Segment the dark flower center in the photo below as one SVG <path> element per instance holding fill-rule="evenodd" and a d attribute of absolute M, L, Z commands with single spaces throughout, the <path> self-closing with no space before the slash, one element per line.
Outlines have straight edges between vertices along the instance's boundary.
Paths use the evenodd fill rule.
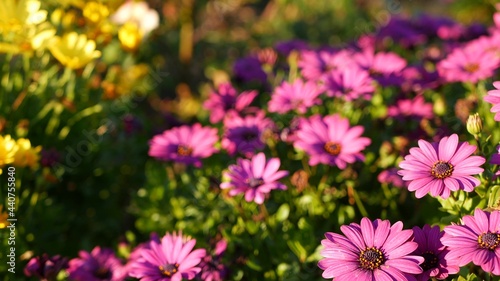
<path fill-rule="evenodd" d="M 360 253 L 359 260 L 360 266 L 365 269 L 373 270 L 378 268 L 384 263 L 385 259 L 383 253 L 378 249 L 374 247 L 370 247 L 372 248 L 367 248 Z"/>
<path fill-rule="evenodd" d="M 180 144 L 179 144 L 177 148 L 177 153 L 182 156 L 190 156 L 192 154 L 193 150 L 192 148 L 186 145 Z"/>
<path fill-rule="evenodd" d="M 472 73 L 476 72 L 479 68 L 479 64 L 475 63 L 469 63 L 471 64 L 467 64 L 464 68 L 467 72 Z"/>
<path fill-rule="evenodd" d="M 245 132 L 242 134 L 242 138 L 246 141 L 251 141 L 257 138 L 257 133 L 253 132 Z"/>
<path fill-rule="evenodd" d="M 162 266 L 161 264 L 159 267 L 159 268 L 162 274 L 167 277 L 171 277 L 174 274 L 178 272 L 178 270 L 179 264 L 177 263 L 173 264 L 167 264 Z"/>
<path fill-rule="evenodd" d="M 424 262 L 420 265 L 423 270 L 426 271 L 430 269 L 436 268 L 438 266 L 439 260 L 437 256 L 431 251 L 427 251 L 421 256 L 424 258 Z"/>
<path fill-rule="evenodd" d="M 108 268 L 104 267 L 100 267 L 93 273 L 94 277 L 96 277 L 100 279 L 111 279 L 112 275 L 110 270 Z"/>
<path fill-rule="evenodd" d="M 263 184 L 264 182 L 262 178 L 251 178 L 247 180 L 248 184 L 251 188 L 255 188 Z"/>
<path fill-rule="evenodd" d="M 329 140 L 324 146 L 324 150 L 328 153 L 334 156 L 336 156 L 340 154 L 341 150 L 341 146 L 340 144 L 335 142 L 330 142 Z"/>
<path fill-rule="evenodd" d="M 500 245 L 500 235 L 499 233 L 495 233 L 487 232 L 489 233 L 484 233 L 479 236 L 478 239 L 478 243 L 480 247 L 486 249 L 493 250 Z"/>
<path fill-rule="evenodd" d="M 442 161 L 438 161 L 432 166 L 431 173 L 435 178 L 442 179 L 451 176 L 454 169 L 453 165 L 450 164 L 450 163 Z"/>

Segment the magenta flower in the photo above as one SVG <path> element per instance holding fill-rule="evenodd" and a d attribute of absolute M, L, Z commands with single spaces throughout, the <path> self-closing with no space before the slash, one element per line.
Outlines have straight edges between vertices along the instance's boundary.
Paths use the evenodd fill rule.
<path fill-rule="evenodd" d="M 458 266 L 464 266 L 471 262 L 480 267 L 485 271 L 496 275 L 500 275 L 500 211 L 487 212 L 480 209 L 476 209 L 473 216 L 471 215 L 464 216 L 462 219 L 463 225 L 451 225 L 444 228 L 445 235 L 441 238 L 441 242 L 448 247 L 450 252 L 447 258 L 458 260 Z"/>
<path fill-rule="evenodd" d="M 430 119 L 434 117 L 433 109 L 433 105 L 430 103 L 426 103 L 423 97 L 419 95 L 412 99 L 402 99 L 397 101 L 396 105 L 389 106 L 387 113 L 389 117 L 393 117 L 399 119 L 413 118 L 419 120 L 424 119 Z"/>
<path fill-rule="evenodd" d="M 180 281 L 184 278 L 190 280 L 194 278 L 202 269 L 198 266 L 200 262 L 206 255 L 206 249 L 193 249 L 197 240 L 188 238 L 182 236 L 182 233 L 167 234 L 161 239 L 161 243 L 151 240 L 149 249 L 145 248 L 141 251 L 141 257 L 131 267 L 130 276 L 145 281 Z"/>
<path fill-rule="evenodd" d="M 79 253 L 79 258 L 75 258 L 69 261 L 69 267 L 67 270 L 69 274 L 69 279 L 76 281 L 123 281 L 127 276 L 127 272 L 119 259 L 115 255 L 113 250 L 106 248 L 102 249 L 99 247 L 95 247 L 91 252 L 81 251 Z"/>
<path fill-rule="evenodd" d="M 398 172 L 397 168 L 391 168 L 381 172 L 378 176 L 377 179 L 380 183 L 391 184 L 396 187 L 400 188 L 407 187 L 409 182 L 403 181 L 402 177 L 398 174 Z"/>
<path fill-rule="evenodd" d="M 186 125 L 167 130 L 161 134 L 154 136 L 150 142 L 149 155 L 163 161 L 172 161 L 201 167 L 201 158 L 207 158 L 217 151 L 214 145 L 218 140 L 217 129 L 209 127 L 203 127 L 198 123 L 191 126 Z"/>
<path fill-rule="evenodd" d="M 437 69 L 440 76 L 447 82 L 469 82 L 474 83 L 492 76 L 499 65 L 500 61 L 498 57 L 493 53 L 480 48 L 478 48 L 479 44 L 472 44 L 461 48 L 457 48 L 444 59 L 437 64 Z"/>
<path fill-rule="evenodd" d="M 378 52 L 377 54 L 373 48 L 366 48 L 361 52 L 354 55 L 354 59 L 362 69 L 369 71 L 371 75 L 371 77 L 375 79 L 383 86 L 398 84 L 402 82 L 401 77 L 399 77 L 400 74 L 406 66 L 407 64 L 406 60 L 394 53 Z"/>
<path fill-rule="evenodd" d="M 266 195 L 274 189 L 279 189 L 284 190 L 288 188 L 282 183 L 278 182 L 278 180 L 288 175 L 288 171 L 278 171 L 281 163 L 279 158 L 272 158 L 267 161 L 264 153 L 259 153 L 250 159 L 237 159 L 237 164 L 229 166 L 228 171 L 224 172 L 224 177 L 228 178 L 229 181 L 221 183 L 220 188 L 223 189 L 230 189 L 229 194 L 231 197 L 241 193 L 245 193 L 245 200 L 249 202 L 253 201 L 258 204 L 263 204 Z"/>
<path fill-rule="evenodd" d="M 483 172 L 483 168 L 479 167 L 487 161 L 481 156 L 469 156 L 476 150 L 476 146 L 471 145 L 465 142 L 459 142 L 458 135 L 454 134 L 449 137 L 444 137 L 437 143 L 432 143 L 422 140 L 418 140 L 419 147 L 410 148 L 410 152 L 399 165 L 402 170 L 398 171 L 405 181 L 411 181 L 408 187 L 409 191 L 416 191 L 415 196 L 419 199 L 429 192 L 433 197 L 440 196 L 445 199 L 449 197 L 451 191 L 464 190 L 471 193 L 481 182 L 473 176 Z"/>
<path fill-rule="evenodd" d="M 412 241 L 413 230 L 403 230 L 403 223 L 399 221 L 392 225 L 388 220 L 378 220 L 371 221 L 367 218 L 362 218 L 361 224 L 353 223 L 341 226 L 341 231 L 345 236 L 335 233 L 327 232 L 321 243 L 324 247 L 320 254 L 325 258 L 319 261 L 318 265 L 323 271 L 322 278 L 333 278 L 337 280 L 381 281 L 390 280 L 404 281 L 409 280 L 416 280 L 413 275 L 422 273 L 422 269 L 418 265 L 425 261 L 422 256 L 410 255 L 419 245 Z"/>
<path fill-rule="evenodd" d="M 265 143 L 264 134 L 266 130 L 271 129 L 274 125 L 270 119 L 265 118 L 265 114 L 263 111 L 259 111 L 255 116 L 250 115 L 245 117 L 241 117 L 235 114 L 228 115 L 224 120 L 224 134 L 221 142 L 222 148 L 226 149 L 230 155 L 234 155 L 236 152 L 241 153 L 248 157 L 252 156 L 256 151 L 265 148 Z"/>
<path fill-rule="evenodd" d="M 363 161 L 364 157 L 361 151 L 372 142 L 370 139 L 365 137 L 360 137 L 364 130 L 363 126 L 358 126 L 350 127 L 348 120 L 336 114 L 323 117 L 316 115 L 306 118 L 301 119 L 299 128 L 295 133 L 294 147 L 303 150 L 310 156 L 309 164 L 313 166 L 318 164 L 335 165 L 341 169 L 345 169 L 348 163 L 353 163 L 358 160 Z"/>
<path fill-rule="evenodd" d="M 315 51 L 310 50 L 306 50 L 301 52 L 299 60 L 298 65 L 301 70 L 301 75 L 308 80 L 315 81 L 320 80 L 323 76 L 327 74 L 331 71 L 337 69 L 345 67 L 353 63 L 353 61 L 351 57 L 352 55 L 350 51 L 344 50 L 338 52 L 334 52 L 325 50 Z"/>
<path fill-rule="evenodd" d="M 456 261 L 451 260 L 447 257 L 449 250 L 440 241 L 444 234 L 444 232 L 440 230 L 439 226 L 430 227 L 427 223 L 423 228 L 413 227 L 414 237 L 414 242 L 418 243 L 418 248 L 411 254 L 423 257 L 426 260 L 420 265 L 423 270 L 423 272 L 417 276 L 417 281 L 425 281 L 429 280 L 433 277 L 440 280 L 447 278 L 449 274 L 454 274 L 458 273 L 460 269 Z"/>
<path fill-rule="evenodd" d="M 233 88 L 231 84 L 227 83 L 223 83 L 218 86 L 217 90 L 210 93 L 207 100 L 203 104 L 204 108 L 210 111 L 210 122 L 214 124 L 220 121 L 224 118 L 228 111 L 233 110 L 237 112 L 241 112 L 245 109 L 250 105 L 257 95 L 257 91 L 245 91 L 238 95 L 237 91 Z"/>
<path fill-rule="evenodd" d="M 203 268 L 198 276 L 197 280 L 208 281 L 222 281 L 226 279 L 229 272 L 229 268 L 221 262 L 222 257 L 226 250 L 227 246 L 227 241 L 223 239 L 216 243 L 215 248 L 212 254 L 205 256 L 201 262 L 199 267 Z"/>
<path fill-rule="evenodd" d="M 496 89 L 488 91 L 486 96 L 484 98 L 485 101 L 492 104 L 493 105 L 491 109 L 489 110 L 493 113 L 495 113 L 494 120 L 499 121 L 500 121 L 500 81 L 497 81 L 492 83 L 495 88 Z"/>
<path fill-rule="evenodd" d="M 68 259 L 58 255 L 50 257 L 46 254 L 41 255 L 43 256 L 38 256 L 31 259 L 30 260 L 24 269 L 24 274 L 29 277 L 36 277 L 43 281 L 50 281 L 55 280 L 59 272 L 63 269 L 68 268 Z"/>
<path fill-rule="evenodd" d="M 367 100 L 369 100 L 375 90 L 375 84 L 368 71 L 359 68 L 355 66 L 352 66 L 332 71 L 327 75 L 325 77 L 324 81 L 328 96 L 333 97 L 342 97 L 349 101 L 357 99 L 361 97 Z"/>
<path fill-rule="evenodd" d="M 294 110 L 301 114 L 305 114 L 310 107 L 316 104 L 320 104 L 321 100 L 317 97 L 321 94 L 321 90 L 317 84 L 311 81 L 304 82 L 300 79 L 296 79 L 293 83 L 283 82 L 280 86 L 276 87 L 268 104 L 268 108 L 269 112 L 285 113 Z"/>

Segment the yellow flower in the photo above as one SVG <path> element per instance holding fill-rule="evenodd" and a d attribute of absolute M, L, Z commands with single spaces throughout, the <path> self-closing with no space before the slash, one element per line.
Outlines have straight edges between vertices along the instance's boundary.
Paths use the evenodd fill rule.
<path fill-rule="evenodd" d="M 86 35 L 75 33 L 77 32 L 71 32 L 66 34 L 62 37 L 56 36 L 50 44 L 49 49 L 54 57 L 61 63 L 67 67 L 73 69 L 78 69 L 83 67 L 96 58 L 100 57 L 101 53 L 99 50 L 96 50 L 96 45 L 95 41 L 87 39 Z"/>
<path fill-rule="evenodd" d="M 8 220 L 7 222 L 8 214 L 5 212 L 3 212 L 3 205 L 0 205 L 0 229 L 6 228 L 9 224 Z"/>
<path fill-rule="evenodd" d="M 13 163 L 15 154 L 18 149 L 16 142 L 12 139 L 10 135 L 2 136 L 0 134 L 0 168 L 4 166 L 5 165 Z"/>
<path fill-rule="evenodd" d="M 34 0 L 2 0 L 0 3 L 0 33 L 1 37 L 0 44 L 0 52 L 19 53 L 31 53 L 35 50 L 44 48 L 49 38 L 53 37 L 56 32 L 46 21 L 47 15 L 47 11 L 40 9 L 41 5 L 40 1 Z"/>
<path fill-rule="evenodd" d="M 121 27 L 120 28 L 118 32 L 118 37 L 123 48 L 127 51 L 136 51 L 139 46 L 141 42 L 143 36 L 141 31 L 136 23 L 131 22 L 127 22 Z"/>
<path fill-rule="evenodd" d="M 109 13 L 109 11 L 108 7 L 102 4 L 92 1 L 86 3 L 83 10 L 83 14 L 86 19 L 94 24 L 99 23 L 108 17 Z"/>
<path fill-rule="evenodd" d="M 26 167 L 28 166 L 33 169 L 37 168 L 39 163 L 41 147 L 42 146 L 32 147 L 29 139 L 19 138 L 17 142 L 18 149 L 14 156 L 13 165 L 17 167 Z"/>

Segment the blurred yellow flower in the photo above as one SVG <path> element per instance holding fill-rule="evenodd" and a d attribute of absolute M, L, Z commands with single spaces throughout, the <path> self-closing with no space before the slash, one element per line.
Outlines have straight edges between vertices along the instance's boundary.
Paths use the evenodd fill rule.
<path fill-rule="evenodd" d="M 8 220 L 7 222 L 8 214 L 5 212 L 3 212 L 3 205 L 0 205 L 0 229 L 6 228 L 9 224 Z"/>
<path fill-rule="evenodd" d="M 96 45 L 95 41 L 87 39 L 86 35 L 75 33 L 77 32 L 71 32 L 66 34 L 62 37 L 56 36 L 51 42 L 49 49 L 54 57 L 61 63 L 67 67 L 73 69 L 78 69 L 83 67 L 96 58 L 100 57 L 101 53 L 99 50 L 96 50 Z"/>
<path fill-rule="evenodd" d="M 108 7 L 100 3 L 99 3 L 92 1 L 86 3 L 83 9 L 83 14 L 86 19 L 94 24 L 99 23 L 105 19 L 109 16 L 109 11 Z"/>
<path fill-rule="evenodd" d="M 127 51 L 136 51 L 139 46 L 142 39 L 142 33 L 137 24 L 133 22 L 127 22 L 121 27 L 120 28 L 118 32 L 118 37 L 121 44 L 123 48 Z"/>
<path fill-rule="evenodd" d="M 14 159 L 14 156 L 18 148 L 16 142 L 12 139 L 10 135 L 2 136 L 0 134 L 0 167 L 4 166 L 5 165 L 13 163 Z"/>
<path fill-rule="evenodd" d="M 2 173 L 2 169 L 5 165 L 13 163 L 14 159 L 14 156 L 18 148 L 16 142 L 12 139 L 10 135 L 2 136 L 0 134 L 0 176 Z"/>
<path fill-rule="evenodd" d="M 142 1 L 140 2 L 128 1 L 121 5 L 118 9 L 110 18 L 112 22 L 121 25 L 128 23 L 135 23 L 140 31 L 142 36 L 145 36 L 155 29 L 159 26 L 159 15 L 157 11 L 149 8 L 149 6 L 146 2 Z"/>
<path fill-rule="evenodd" d="M 42 146 L 32 147 L 29 139 L 21 138 L 17 140 L 17 146 L 18 148 L 14 156 L 13 165 L 17 167 L 29 167 L 33 169 L 37 168 L 39 163 L 41 147 Z"/>
<path fill-rule="evenodd" d="M 0 3 L 0 33 L 1 37 L 0 44 L 0 52 L 19 53 L 30 53 L 38 49 L 44 48 L 48 40 L 55 35 L 56 31 L 46 22 L 47 15 L 47 11 L 40 9 L 42 2 L 35 0 L 2 0 Z"/>

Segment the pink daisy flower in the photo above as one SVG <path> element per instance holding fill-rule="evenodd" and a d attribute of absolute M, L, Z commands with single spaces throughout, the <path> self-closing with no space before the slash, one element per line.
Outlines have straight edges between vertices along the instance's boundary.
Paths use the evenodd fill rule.
<path fill-rule="evenodd" d="M 377 219 L 371 222 L 368 218 L 363 218 L 360 224 L 352 223 L 348 225 L 343 225 L 340 229 L 344 235 L 329 232 L 325 234 L 326 239 L 320 241 L 324 248 L 320 254 L 325 258 L 319 261 L 318 265 L 323 271 L 322 278 L 333 278 L 337 280 L 381 281 L 390 280 L 416 280 L 413 274 L 419 274 L 423 271 L 418 265 L 425 261 L 423 257 L 410 254 L 419 247 L 417 243 L 412 241 L 413 230 L 403 230 L 403 223 L 399 221 L 391 226 L 390 221 Z"/>
<path fill-rule="evenodd" d="M 396 105 L 389 106 L 387 114 L 389 117 L 393 117 L 398 119 L 413 118 L 418 120 L 423 119 L 430 119 L 434 117 L 433 109 L 433 105 L 430 103 L 426 103 L 423 96 L 417 96 L 412 99 L 402 99 L 397 101 Z"/>
<path fill-rule="evenodd" d="M 257 95 L 257 91 L 246 91 L 239 94 L 238 93 L 235 88 L 233 88 L 231 84 L 227 83 L 223 83 L 218 86 L 217 90 L 210 93 L 207 100 L 203 104 L 204 108 L 210 111 L 210 122 L 213 124 L 218 122 L 222 120 L 229 111 L 233 110 L 237 112 L 241 112 L 245 109 L 250 105 Z"/>
<path fill-rule="evenodd" d="M 358 160 L 363 161 L 364 157 L 361 151 L 372 142 L 370 139 L 365 137 L 360 137 L 364 130 L 363 126 L 358 126 L 350 127 L 348 119 L 343 118 L 336 114 L 323 117 L 316 115 L 306 118 L 300 120 L 299 128 L 295 133 L 294 147 L 305 151 L 310 157 L 309 164 L 313 166 L 319 164 L 334 165 L 341 169 L 345 169 L 348 163 L 353 163 Z"/>
<path fill-rule="evenodd" d="M 145 281 L 180 281 L 184 279 L 191 280 L 202 270 L 198 265 L 206 255 L 206 249 L 193 249 L 197 240 L 188 238 L 182 236 L 182 233 L 176 234 L 171 234 L 167 233 L 161 240 L 161 244 L 151 240 L 149 248 L 144 247 L 141 251 L 140 256 L 131 267 L 130 276 Z"/>
<path fill-rule="evenodd" d="M 390 168 L 383 171 L 378 175 L 377 179 L 380 183 L 391 184 L 396 187 L 400 188 L 407 187 L 409 182 L 403 181 L 402 177 L 398 174 L 398 172 L 397 168 Z"/>
<path fill-rule="evenodd" d="M 371 97 L 375 90 L 374 80 L 370 76 L 369 72 L 355 66 L 351 66 L 337 70 L 331 71 L 324 79 L 327 95 L 331 97 L 342 97 L 349 101 L 357 99 L 361 97 L 368 100 Z"/>
<path fill-rule="evenodd" d="M 315 82 L 310 81 L 304 82 L 300 79 L 296 79 L 293 83 L 283 82 L 280 86 L 276 87 L 268 104 L 268 108 L 269 112 L 285 113 L 294 110 L 301 114 L 305 114 L 310 107 L 316 104 L 320 104 L 321 100 L 317 97 L 321 94 L 321 90 Z"/>
<path fill-rule="evenodd" d="M 487 78 L 493 75 L 495 70 L 498 68 L 500 62 L 498 57 L 493 52 L 488 52 L 481 48 L 478 48 L 479 44 L 472 44 L 461 48 L 457 48 L 443 60 L 437 64 L 437 69 L 440 76 L 447 82 L 469 82 L 474 83 Z"/>
<path fill-rule="evenodd" d="M 280 158 L 272 158 L 267 161 L 264 153 L 260 153 L 249 159 L 243 159 L 239 158 L 236 165 L 230 165 L 227 172 L 224 172 L 224 177 L 228 177 L 230 181 L 221 183 L 220 188 L 223 189 L 230 189 L 229 194 L 231 197 L 241 193 L 245 193 L 245 200 L 249 202 L 253 201 L 258 204 L 264 203 L 265 195 L 274 189 L 279 189 L 284 190 L 288 188 L 282 183 L 278 182 L 278 180 L 288 175 L 288 171 L 278 171 L 280 164 Z"/>
<path fill-rule="evenodd" d="M 203 127 L 198 123 L 191 126 L 186 125 L 167 130 L 160 134 L 153 137 L 150 142 L 149 155 L 163 161 L 171 161 L 178 162 L 197 167 L 201 167 L 201 158 L 207 158 L 217 151 L 214 145 L 218 140 L 217 129 L 209 127 Z"/>
<path fill-rule="evenodd" d="M 489 110 L 493 113 L 495 113 L 494 120 L 499 121 L 500 121 L 500 81 L 495 81 L 497 82 L 493 82 L 493 87 L 494 85 L 495 89 L 488 91 L 486 96 L 484 98 L 485 101 L 492 104 L 493 105 L 491 109 Z"/>
<path fill-rule="evenodd" d="M 350 51 L 344 50 L 338 52 L 334 52 L 325 50 L 316 51 L 318 50 L 304 50 L 300 55 L 300 59 L 298 65 L 301 70 L 301 75 L 308 80 L 315 81 L 320 79 L 329 72 L 333 70 L 338 69 L 353 63 L 351 56 L 352 55 Z"/>
<path fill-rule="evenodd" d="M 401 80 L 400 74 L 407 65 L 407 61 L 396 54 L 391 52 L 377 52 L 377 54 L 373 48 L 367 48 L 361 52 L 354 55 L 354 59 L 362 69 L 367 70 L 371 74 L 372 78 L 376 79 L 382 86 L 386 86 L 390 85 L 399 84 Z"/>
<path fill-rule="evenodd" d="M 480 209 L 476 209 L 473 216 L 471 215 L 464 216 L 462 219 L 463 224 L 459 225 L 451 225 L 444 228 L 445 235 L 441 238 L 441 242 L 448 247 L 450 252 L 447 258 L 458 260 L 458 266 L 464 266 L 471 262 L 480 267 L 486 272 L 496 275 L 500 275 L 500 211 L 485 212 Z"/>
<path fill-rule="evenodd" d="M 69 274 L 69 279 L 77 281 L 101 281 L 105 280 L 110 281 L 122 281 L 126 279 L 127 275 L 126 267 L 122 263 L 116 256 L 112 249 L 104 248 L 96 246 L 90 253 L 83 250 L 79 252 L 79 257 L 69 261 L 69 267 L 67 270 Z"/>
<path fill-rule="evenodd" d="M 477 147 L 464 142 L 459 142 L 458 135 L 454 134 L 449 137 L 444 137 L 437 143 L 430 143 L 424 140 L 418 140 L 419 147 L 410 148 L 410 152 L 399 165 L 401 169 L 399 173 L 405 181 L 411 181 L 408 187 L 409 191 L 416 191 L 415 196 L 421 198 L 428 193 L 435 197 L 440 196 L 445 199 L 449 197 L 451 191 L 464 190 L 471 193 L 477 185 L 481 184 L 479 180 L 472 176 L 483 172 L 483 168 L 479 167 L 487 161 L 481 156 L 471 156 L 475 151 Z"/>
<path fill-rule="evenodd" d="M 416 226 L 413 227 L 414 241 L 418 244 L 418 248 L 411 254 L 421 256 L 426 260 L 420 265 L 423 270 L 421 274 L 417 275 L 417 281 L 428 281 L 433 277 L 440 280 L 447 278 L 449 274 L 454 274 L 458 273 L 460 269 L 457 262 L 450 259 L 447 256 L 449 252 L 448 248 L 441 243 L 440 240 L 443 236 L 444 232 L 440 230 L 439 226 L 435 226 L 431 227 L 427 224 L 422 228 Z"/>

